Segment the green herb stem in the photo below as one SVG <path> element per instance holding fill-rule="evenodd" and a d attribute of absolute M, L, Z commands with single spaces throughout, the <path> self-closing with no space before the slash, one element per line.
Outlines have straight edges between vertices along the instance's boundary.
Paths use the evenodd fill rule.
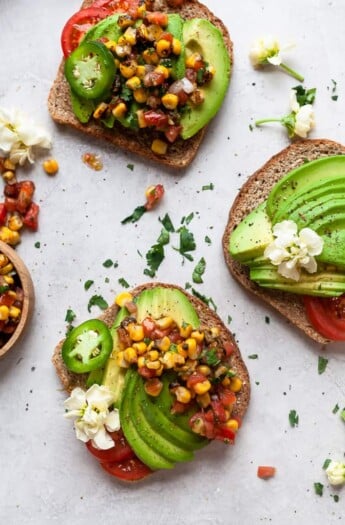
<path fill-rule="evenodd" d="M 299 81 L 303 82 L 304 81 L 304 77 L 283 63 L 281 63 L 280 65 L 280 69 L 281 68 L 290 75 Z"/>
<path fill-rule="evenodd" d="M 262 119 L 255 121 L 255 126 L 259 126 L 263 124 L 273 122 L 277 122 L 281 123 L 282 119 L 280 118 L 264 118 L 266 119 Z"/>

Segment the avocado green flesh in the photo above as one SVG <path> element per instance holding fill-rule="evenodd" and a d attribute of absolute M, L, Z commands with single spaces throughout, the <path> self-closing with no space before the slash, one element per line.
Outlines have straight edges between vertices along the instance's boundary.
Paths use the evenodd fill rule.
<path fill-rule="evenodd" d="M 70 89 L 70 96 L 71 104 L 73 112 L 78 119 L 82 123 L 86 123 L 88 122 L 96 107 L 95 100 L 89 100 L 83 99 L 79 97 Z"/>
<path fill-rule="evenodd" d="M 245 261 L 250 260 L 262 255 L 267 245 L 273 241 L 272 226 L 271 222 L 266 212 L 266 202 L 264 202 L 243 219 L 232 233 L 229 244 L 229 250 L 232 257 L 245 264 Z"/>
<path fill-rule="evenodd" d="M 222 34 L 212 23 L 205 19 L 193 19 L 185 21 L 183 28 L 183 40 L 187 56 L 195 52 L 201 53 L 205 61 L 215 68 L 215 74 L 210 82 L 201 87 L 206 98 L 200 106 L 191 106 L 182 114 L 180 122 L 183 128 L 181 133 L 182 139 L 189 139 L 208 123 L 216 114 L 221 106 L 226 94 L 230 80 L 230 75 L 231 65 L 229 55 L 224 42 Z"/>
<path fill-rule="evenodd" d="M 290 219 L 291 214 L 302 208 L 306 204 L 318 203 L 330 194 L 335 195 L 339 194 L 344 194 L 345 182 L 345 176 L 336 175 L 336 176 L 326 178 L 315 186 L 315 182 L 311 184 L 302 187 L 301 191 L 291 195 L 291 197 L 286 199 L 285 203 L 282 203 L 279 209 L 272 218 L 272 223 L 275 224 L 284 220 Z"/>
<path fill-rule="evenodd" d="M 330 226 L 339 214 L 344 216 L 345 212 L 345 193 L 343 193 L 342 197 L 336 198 L 332 195 L 325 197 L 321 203 L 315 205 L 301 207 L 299 211 L 291 214 L 290 219 L 296 223 L 300 229 L 304 227 L 309 227 L 316 231 L 322 226 L 329 224 Z"/>
<path fill-rule="evenodd" d="M 290 172 L 281 179 L 273 188 L 267 200 L 267 213 L 272 220 L 282 204 L 289 198 L 301 190 L 302 187 L 314 182 L 317 186 L 322 179 L 331 175 L 337 175 L 344 176 L 345 170 L 345 155 L 339 155 L 337 156 L 327 157 L 309 162 Z"/>
<path fill-rule="evenodd" d="M 88 42 L 98 40 L 101 38 L 107 38 L 108 40 L 112 40 L 117 41 L 121 35 L 122 31 L 117 22 L 118 22 L 119 14 L 114 14 L 102 20 L 93 26 L 83 37 L 82 42 Z"/>
<path fill-rule="evenodd" d="M 177 39 L 181 42 L 181 52 L 177 57 L 172 56 L 170 57 L 172 62 L 171 75 L 173 79 L 182 79 L 185 75 L 185 47 L 183 41 L 183 28 L 184 22 L 180 15 L 176 13 L 168 15 L 168 24 L 165 30 L 166 32 L 170 33 Z"/>

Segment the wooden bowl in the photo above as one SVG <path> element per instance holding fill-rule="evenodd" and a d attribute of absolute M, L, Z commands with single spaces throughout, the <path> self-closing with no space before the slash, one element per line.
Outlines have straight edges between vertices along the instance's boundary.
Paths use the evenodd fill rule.
<path fill-rule="evenodd" d="M 0 349 L 0 359 L 16 344 L 23 334 L 33 311 L 34 307 L 34 286 L 29 272 L 23 261 L 15 251 L 14 249 L 4 242 L 0 241 L 0 252 L 7 256 L 13 265 L 17 275 L 20 281 L 20 285 L 24 293 L 23 305 L 20 320 L 14 332 Z"/>

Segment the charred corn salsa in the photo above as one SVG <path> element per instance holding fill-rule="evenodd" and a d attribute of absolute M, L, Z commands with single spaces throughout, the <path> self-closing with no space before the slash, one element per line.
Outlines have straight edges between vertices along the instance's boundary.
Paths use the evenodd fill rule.
<path fill-rule="evenodd" d="M 236 401 L 236 394 L 241 391 L 242 382 L 230 365 L 231 358 L 234 348 L 231 343 L 223 341 L 218 327 L 201 326 L 197 331 L 189 324 L 177 325 L 172 317 L 166 316 L 159 319 L 146 318 L 139 324 L 135 316 L 136 308 L 129 293 L 125 292 L 116 299 L 117 305 L 124 306 L 131 311 L 131 315 L 123 320 L 118 330 L 120 350 L 117 354 L 117 364 L 122 368 L 137 367 L 138 372 L 145 380 L 145 389 L 147 394 L 154 397 L 160 395 L 163 385 L 160 379 L 166 370 L 174 370 L 177 380 L 169 386 L 175 400 L 171 408 L 172 413 L 185 413 L 191 408 L 197 406 L 197 411 L 191 418 L 189 422 L 191 428 L 194 432 L 210 439 L 233 440 L 240 424 L 240 419 L 232 415 L 232 409 Z"/>
<path fill-rule="evenodd" d="M 0 346 L 3 346 L 11 336 L 15 330 L 21 317 L 24 294 L 17 274 L 11 262 L 6 255 L 0 252 Z"/>
<path fill-rule="evenodd" d="M 199 52 L 192 53 L 187 58 L 183 51 L 183 43 L 170 31 L 169 14 L 158 12 L 147 12 L 145 4 L 141 4 L 134 14 L 113 15 L 117 18 L 119 37 L 115 40 L 111 40 L 104 36 L 95 41 L 88 41 L 87 35 L 79 46 L 66 59 L 65 74 L 71 88 L 72 104 L 74 111 L 81 121 L 87 122 L 91 116 L 111 129 L 117 121 L 127 128 L 137 131 L 148 128 L 153 138 L 151 146 L 153 152 L 159 155 L 165 155 L 169 143 L 174 143 L 180 135 L 182 128 L 180 121 L 182 112 L 203 104 L 204 100 L 203 86 L 210 82 L 214 74 L 214 68 L 205 61 Z M 88 103 L 85 117 L 85 105 L 81 109 L 80 100 Z M 75 96 L 80 97 L 79 104 L 72 101 Z"/>

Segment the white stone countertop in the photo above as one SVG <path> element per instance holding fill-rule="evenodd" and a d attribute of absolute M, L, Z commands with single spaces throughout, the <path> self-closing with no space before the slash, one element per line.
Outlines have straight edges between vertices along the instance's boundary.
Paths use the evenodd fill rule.
<path fill-rule="evenodd" d="M 282 71 L 255 71 L 249 63 L 248 51 L 254 38 L 271 32 L 283 43 L 294 41 L 297 46 L 283 56 L 287 64 L 304 74 L 306 88 L 317 87 L 315 108 L 316 125 L 309 137 L 344 141 L 345 107 L 344 29 L 345 7 L 343 0 L 245 0 L 241 2 L 204 1 L 226 23 L 234 43 L 234 66 L 230 89 L 223 108 L 211 126 L 198 155 L 191 167 L 179 175 L 54 124 L 47 111 L 47 96 L 61 58 L 60 34 L 65 21 L 79 8 L 79 0 L 2 0 L 0 19 L 0 107 L 19 107 L 48 129 L 53 136 L 53 148 L 49 155 L 57 159 L 61 168 L 55 178 L 44 174 L 40 159 L 30 168 L 18 169 L 18 179 L 32 178 L 36 185 L 36 201 L 41 205 L 39 231 L 24 233 L 17 249 L 31 272 L 36 292 L 36 310 L 24 339 L 0 362 L 0 523 L 6 525 L 81 525 L 93 523 L 123 525 L 174 525 L 333 524 L 344 521 L 345 490 L 329 487 L 322 465 L 326 458 L 345 459 L 345 424 L 332 409 L 345 406 L 345 344 L 333 344 L 323 348 L 302 335 L 278 315 L 246 293 L 232 279 L 223 260 L 221 241 L 230 207 L 242 183 L 269 158 L 290 143 L 285 130 L 277 124 L 249 130 L 256 118 L 285 115 L 289 110 L 289 90 L 299 83 Z M 198 291 L 213 300 L 220 315 L 236 335 L 251 376 L 253 398 L 234 448 L 215 443 L 198 453 L 195 461 L 177 467 L 174 471 L 161 471 L 140 484 L 126 485 L 105 474 L 89 456 L 83 445 L 75 439 L 71 421 L 63 419 L 63 401 L 65 396 L 50 360 L 56 343 L 64 336 L 66 311 L 71 308 L 76 314 L 75 324 L 102 313 L 95 305 L 89 314 L 87 307 L 91 295 L 100 294 L 109 304 L 122 288 L 118 281 L 123 277 L 132 287 L 145 281 L 145 254 L 160 234 L 159 218 L 168 213 L 175 225 L 193 211 L 195 216 L 189 225 L 197 244 L 193 262 L 184 262 L 174 249 L 179 239 L 173 237 L 155 279 L 182 285 L 191 281 L 193 268 L 202 256 L 207 262 L 203 285 L 195 285 Z M 146 187 L 161 182 L 167 191 L 161 204 L 137 223 L 124 226 L 119 222 L 143 201 Z M 93 171 L 80 160 L 87 151 L 100 155 L 104 165 L 103 171 Z M 256 473 L 258 465 L 274 465 L 278 473 L 270 481 L 259 480 Z M 299 427 L 291 428 L 288 415 L 293 408 L 299 415 Z M 329 360 L 324 374 L 317 373 L 320 354 Z M 322 498 L 314 493 L 314 482 L 325 485 Z M 102 266 L 107 258 L 118 262 L 118 268 Z M 84 291 L 84 282 L 94 280 L 92 289 Z M 202 191 L 202 185 L 214 184 L 214 191 Z M 212 241 L 210 246 L 204 241 L 206 234 Z"/>

